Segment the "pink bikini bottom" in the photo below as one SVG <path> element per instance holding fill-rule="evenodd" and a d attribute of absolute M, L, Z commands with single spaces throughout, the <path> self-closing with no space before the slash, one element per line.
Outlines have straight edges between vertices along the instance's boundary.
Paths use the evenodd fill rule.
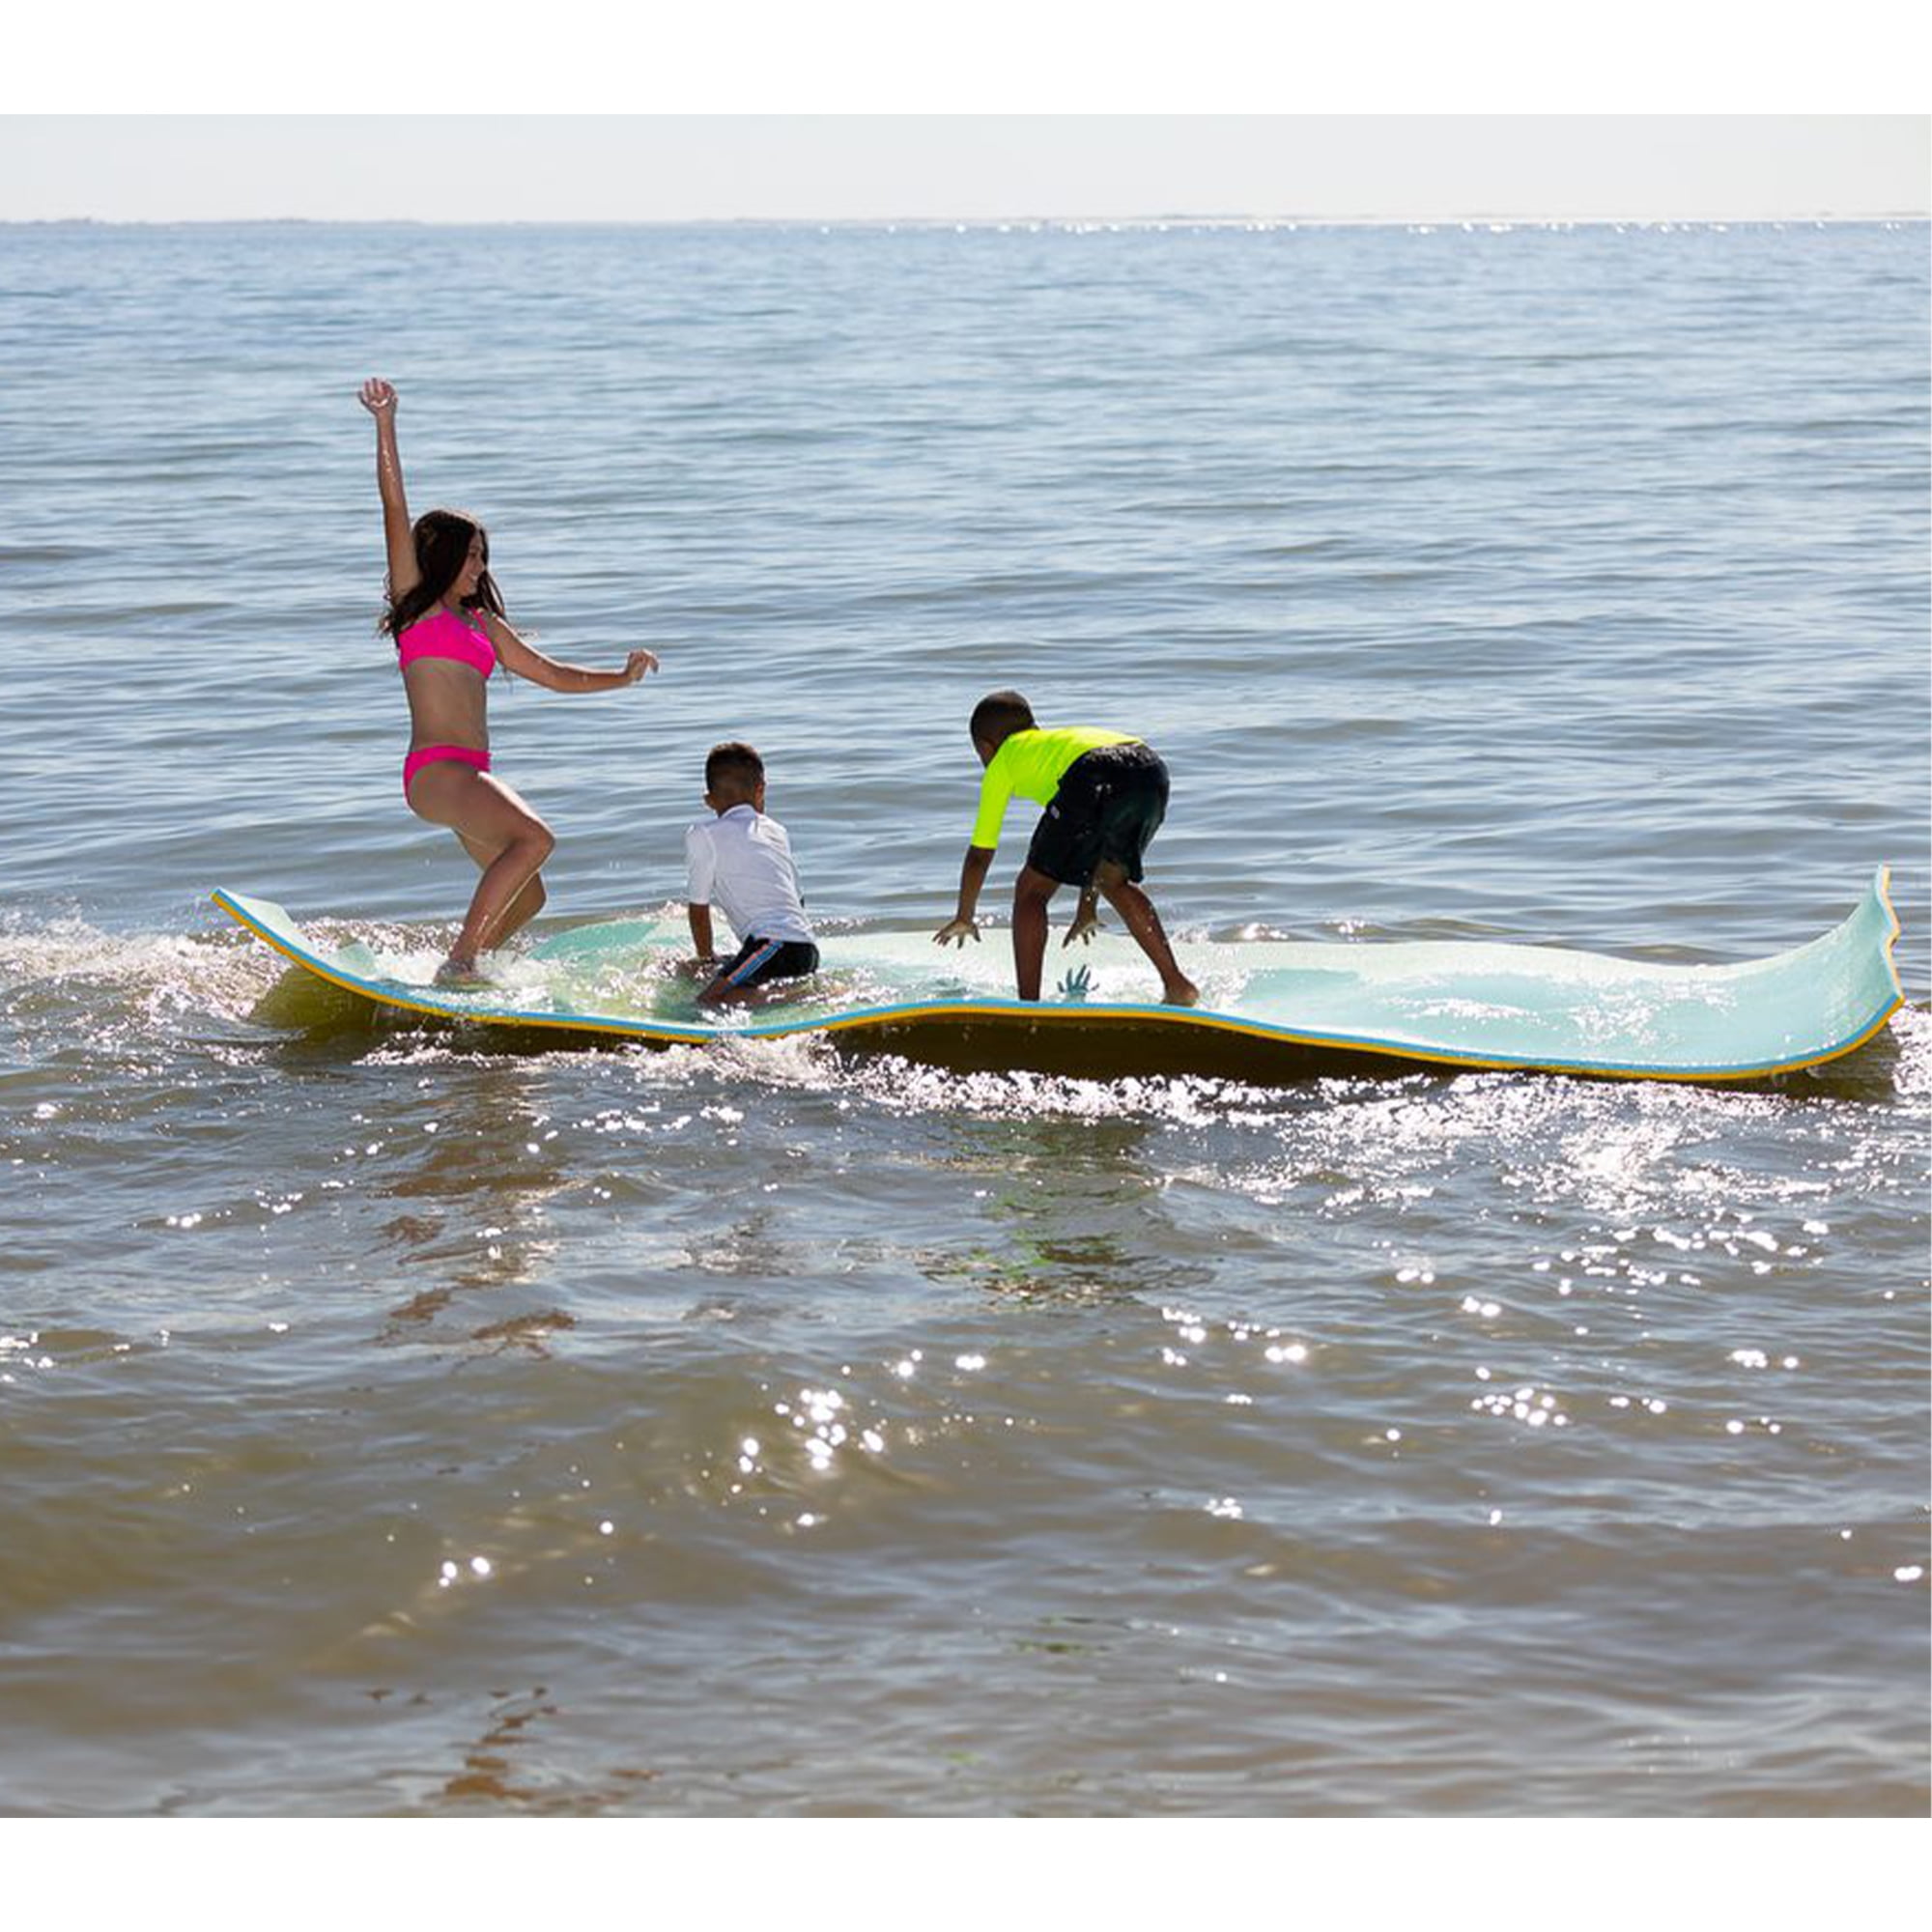
<path fill-rule="evenodd" d="M 407 754 L 403 769 L 403 787 L 407 801 L 412 780 L 423 767 L 440 761 L 453 761 L 466 764 L 480 772 L 486 772 L 492 767 L 489 752 L 457 746 L 438 745 L 413 750 Z"/>

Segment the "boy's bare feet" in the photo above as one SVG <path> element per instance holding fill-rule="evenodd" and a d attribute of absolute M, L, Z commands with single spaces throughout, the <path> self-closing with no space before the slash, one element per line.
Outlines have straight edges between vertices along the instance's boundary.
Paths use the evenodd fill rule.
<path fill-rule="evenodd" d="M 1182 979 L 1166 985 L 1163 994 L 1163 1003 L 1185 1007 L 1198 1006 L 1201 997 L 1199 988 L 1191 981 Z"/>

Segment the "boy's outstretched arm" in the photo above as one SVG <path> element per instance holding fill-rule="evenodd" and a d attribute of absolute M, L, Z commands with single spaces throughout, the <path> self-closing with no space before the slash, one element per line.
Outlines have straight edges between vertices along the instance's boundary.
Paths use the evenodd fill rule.
<path fill-rule="evenodd" d="M 710 906 L 706 903 L 689 903 L 688 917 L 693 939 L 696 965 L 707 968 L 715 964 L 715 955 Z"/>
<path fill-rule="evenodd" d="M 1063 940 L 1063 948 L 1069 946 L 1077 939 L 1090 944 L 1094 933 L 1101 929 L 1097 912 L 1098 886 L 1091 881 L 1082 891 L 1074 918 Z"/>
<path fill-rule="evenodd" d="M 962 944 L 969 937 L 979 942 L 980 934 L 974 916 L 978 899 L 995 855 L 994 849 L 969 845 L 962 864 L 957 902 L 954 915 L 934 936 L 935 943 L 943 945 L 952 941 Z"/>

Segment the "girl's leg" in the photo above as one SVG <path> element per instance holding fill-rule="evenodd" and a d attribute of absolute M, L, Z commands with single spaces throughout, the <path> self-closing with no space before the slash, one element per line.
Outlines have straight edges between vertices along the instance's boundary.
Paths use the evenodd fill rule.
<path fill-rule="evenodd" d="M 541 911 L 548 895 L 544 883 L 539 873 L 529 881 L 511 902 L 486 937 L 485 944 L 491 950 L 500 947 Z M 459 839 L 481 870 L 487 870 L 497 855 L 474 839 L 459 832 Z"/>
<path fill-rule="evenodd" d="M 458 970 L 472 969 L 479 951 L 501 944 L 543 905 L 543 890 L 537 873 L 555 846 L 554 835 L 515 792 L 491 776 L 454 761 L 440 761 L 420 769 L 411 788 L 409 804 L 418 816 L 452 829 L 483 871 L 447 963 Z"/>
<path fill-rule="evenodd" d="M 1096 868 L 1094 881 L 1160 975 L 1165 1003 L 1186 1006 L 1199 1004 L 1199 988 L 1180 972 L 1153 904 L 1141 889 L 1128 880 L 1122 866 L 1105 860 Z"/>

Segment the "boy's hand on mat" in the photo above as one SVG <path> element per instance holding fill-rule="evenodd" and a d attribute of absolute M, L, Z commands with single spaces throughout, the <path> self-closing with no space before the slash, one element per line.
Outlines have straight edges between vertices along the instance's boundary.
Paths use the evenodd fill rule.
<path fill-rule="evenodd" d="M 1066 972 L 1057 989 L 1058 994 L 1069 1003 L 1080 1003 L 1085 1001 L 1092 989 L 1092 978 L 1091 967 L 1083 964 Z"/>
<path fill-rule="evenodd" d="M 969 937 L 977 943 L 981 938 L 976 923 L 969 919 L 953 918 L 934 935 L 934 943 L 942 945 L 955 942 L 961 944 Z"/>

